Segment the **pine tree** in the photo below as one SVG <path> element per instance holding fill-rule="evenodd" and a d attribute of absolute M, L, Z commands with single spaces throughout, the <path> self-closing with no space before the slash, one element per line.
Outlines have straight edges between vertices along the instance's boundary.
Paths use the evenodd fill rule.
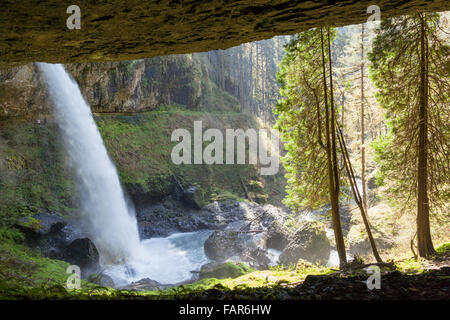
<path fill-rule="evenodd" d="M 348 111 L 344 113 L 340 123 L 342 125 L 345 136 L 348 142 L 349 153 L 355 165 L 356 172 L 360 172 L 362 197 L 365 210 L 367 212 L 369 208 L 368 197 L 368 178 L 374 171 L 376 167 L 373 161 L 372 150 L 367 146 L 381 133 L 383 126 L 383 120 L 382 111 L 376 102 L 374 95 L 374 88 L 373 83 L 369 80 L 369 76 L 367 58 L 367 53 L 370 49 L 371 42 L 373 33 L 371 29 L 375 25 L 367 24 L 363 24 L 342 28 L 346 31 L 340 30 L 345 40 L 341 47 L 342 53 L 337 58 L 337 68 L 338 80 L 341 97 L 340 101 L 343 112 L 347 107 Z"/>
<path fill-rule="evenodd" d="M 313 209 L 331 203 L 333 225 L 341 267 L 346 264 L 346 256 L 339 214 L 339 201 L 341 178 L 337 157 L 335 126 L 337 111 L 334 106 L 330 45 L 334 30 L 328 30 L 325 38 L 323 28 L 309 30 L 298 35 L 285 47 L 286 52 L 281 64 L 278 76 L 281 86 L 281 94 L 286 98 L 277 103 L 276 112 L 279 116 L 276 126 L 284 142 L 287 153 L 283 160 L 287 174 L 288 182 L 286 204 L 294 208 L 308 207 Z"/>
<path fill-rule="evenodd" d="M 450 84 L 450 71 L 449 64 L 450 50 L 448 44 L 444 41 L 439 25 L 439 14 L 419 14 L 390 19 L 383 21 L 375 39 L 369 58 L 371 62 L 371 75 L 378 90 L 376 95 L 379 103 L 386 111 L 388 134 L 380 138 L 375 145 L 377 160 L 380 166 L 379 182 L 383 182 L 388 189 L 391 199 L 395 198 L 411 208 L 416 204 L 418 249 L 420 257 L 430 257 L 434 252 L 430 229 L 430 211 L 436 214 L 440 211 L 448 214 L 449 187 L 448 178 L 449 174 L 450 98 L 449 90 Z"/>

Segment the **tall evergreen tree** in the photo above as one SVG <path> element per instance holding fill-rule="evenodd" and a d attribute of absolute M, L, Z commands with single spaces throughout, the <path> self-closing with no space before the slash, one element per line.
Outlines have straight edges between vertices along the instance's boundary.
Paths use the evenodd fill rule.
<path fill-rule="evenodd" d="M 341 266 L 346 265 L 346 255 L 339 213 L 339 201 L 341 177 L 337 157 L 335 126 L 337 111 L 334 106 L 330 48 L 331 39 L 334 35 L 334 30 L 328 30 L 325 35 L 323 28 L 309 30 L 298 35 L 286 46 L 286 52 L 281 64 L 278 76 L 281 86 L 281 94 L 286 98 L 277 103 L 276 112 L 279 116 L 276 127 L 285 143 L 285 147 L 288 152 L 283 159 L 284 165 L 287 171 L 288 185 L 285 203 L 294 208 L 304 207 L 315 208 L 331 203 L 333 226 L 336 240 L 336 244 Z"/>
<path fill-rule="evenodd" d="M 450 52 L 448 41 L 446 44 L 439 29 L 439 14 L 421 14 L 390 19 L 383 21 L 375 39 L 369 58 L 371 62 L 371 74 L 378 90 L 376 96 L 381 106 L 385 108 L 389 131 L 375 144 L 380 170 L 379 180 L 386 184 L 391 195 L 412 207 L 415 202 L 417 213 L 418 254 L 423 257 L 430 257 L 434 252 L 430 229 L 430 212 L 449 212 L 449 178 L 450 96 Z"/>

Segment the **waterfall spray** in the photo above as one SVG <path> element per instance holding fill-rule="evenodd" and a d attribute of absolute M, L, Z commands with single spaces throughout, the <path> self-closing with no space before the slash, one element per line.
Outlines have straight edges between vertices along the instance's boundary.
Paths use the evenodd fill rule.
<path fill-rule="evenodd" d="M 91 236 L 100 253 L 102 263 L 126 263 L 139 253 L 141 247 L 134 210 L 127 205 L 120 183 L 116 169 L 108 155 L 100 134 L 94 120 L 89 106 L 84 99 L 77 84 L 60 64 L 38 63 L 38 67 L 43 73 L 55 111 L 56 120 L 62 133 L 64 142 L 79 183 L 80 198 L 82 209 L 86 215 Z"/>

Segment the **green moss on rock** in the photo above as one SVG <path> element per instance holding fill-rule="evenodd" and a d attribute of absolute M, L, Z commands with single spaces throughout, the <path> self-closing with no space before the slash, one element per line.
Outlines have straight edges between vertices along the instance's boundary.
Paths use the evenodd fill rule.
<path fill-rule="evenodd" d="M 236 262 L 225 262 L 227 263 L 217 264 L 213 263 L 203 266 L 201 270 L 199 275 L 199 279 L 213 278 L 218 279 L 232 278 L 236 278 L 250 272 L 255 270 L 251 268 L 245 264 L 240 262 L 234 263 Z"/>

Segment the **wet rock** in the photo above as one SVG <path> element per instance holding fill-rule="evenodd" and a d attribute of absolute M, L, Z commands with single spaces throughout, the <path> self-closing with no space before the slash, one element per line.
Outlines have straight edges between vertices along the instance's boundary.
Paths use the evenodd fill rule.
<path fill-rule="evenodd" d="M 24 233 L 27 240 L 32 241 L 38 240 L 38 239 L 51 234 L 55 234 L 61 231 L 66 225 L 67 221 L 60 217 L 54 214 L 46 213 L 40 213 L 29 217 L 24 217 L 18 222 L 16 226 Z"/>
<path fill-rule="evenodd" d="M 51 247 L 46 250 L 46 255 L 48 258 L 55 259 L 60 259 L 62 255 L 60 248 L 55 247 Z"/>
<path fill-rule="evenodd" d="M 115 284 L 112 278 L 109 276 L 105 274 L 91 274 L 88 278 L 88 280 L 89 282 L 97 284 L 104 287 L 109 287 L 114 288 L 115 286 Z"/>
<path fill-rule="evenodd" d="M 229 222 L 224 230 L 217 230 L 205 241 L 205 253 L 212 260 L 220 262 L 228 261 L 232 259 L 239 261 L 243 261 L 256 268 L 261 269 L 267 268 L 271 263 L 267 249 L 271 248 L 279 250 L 284 248 L 288 242 L 289 232 L 283 225 L 287 214 L 279 208 L 269 205 L 262 206 L 257 204 L 249 203 L 239 203 L 237 207 L 235 203 L 217 203 L 206 207 L 217 212 L 218 216 L 227 217 Z"/>
<path fill-rule="evenodd" d="M 184 191 L 183 196 L 183 200 L 188 204 L 196 208 L 200 209 L 205 206 L 205 201 L 204 194 L 202 189 L 196 186 L 188 186 Z"/>
<path fill-rule="evenodd" d="M 199 209 L 195 206 L 187 205 L 185 201 L 176 200 L 176 197 L 169 196 L 159 203 L 153 204 L 139 209 L 137 213 L 137 217 L 140 236 L 144 239 L 154 237 L 165 237 L 176 232 L 190 232 L 208 229 L 212 230 L 225 228 L 227 224 L 233 221 L 232 217 L 239 211 L 239 208 L 227 209 L 222 205 L 217 202 L 209 204 L 202 209 Z"/>
<path fill-rule="evenodd" d="M 256 268 L 260 269 L 267 268 L 270 263 L 270 260 L 267 252 L 264 247 L 264 237 L 262 233 L 248 233 L 234 230 L 235 228 L 231 227 L 233 230 L 220 230 L 213 232 L 205 242 L 205 254 L 211 259 L 218 262 L 224 262 L 233 259 L 245 262 Z"/>
<path fill-rule="evenodd" d="M 147 278 L 145 278 L 138 281 L 134 282 L 129 285 L 122 287 L 121 289 L 127 290 L 142 291 L 147 291 L 162 290 L 170 287 L 173 285 L 165 285 L 158 282 L 154 280 Z"/>
<path fill-rule="evenodd" d="M 52 259 L 66 260 L 66 248 L 74 240 L 86 237 L 86 235 L 81 224 L 77 222 L 67 220 L 55 214 L 41 213 L 33 216 L 24 218 L 16 225 L 25 235 L 26 244 L 39 250 L 41 254 Z"/>
<path fill-rule="evenodd" d="M 280 224 L 281 223 L 274 223 L 268 231 L 265 237 L 266 245 L 267 248 L 272 248 L 278 250 L 283 250 L 288 244 L 289 240 L 290 232 L 285 226 Z"/>
<path fill-rule="evenodd" d="M 330 254 L 331 247 L 330 242 L 326 235 L 323 223 L 315 221 L 306 221 L 290 236 L 288 245 L 281 254 L 279 259 L 281 263 L 287 266 L 290 265 L 296 265 L 299 259 L 303 259 L 313 263 L 326 264 Z"/>
<path fill-rule="evenodd" d="M 211 235 L 205 242 L 204 247 L 206 256 L 211 259 L 217 261 L 224 261 L 230 257 L 239 255 L 242 249 L 239 244 L 238 236 L 237 232 L 227 231 L 214 231 Z"/>
<path fill-rule="evenodd" d="M 226 278 L 236 278 L 254 270 L 250 268 L 245 264 L 240 262 L 233 262 L 221 263 L 213 262 L 205 265 L 201 268 L 199 275 L 199 280 L 207 278 L 225 279 Z"/>
<path fill-rule="evenodd" d="M 268 241 L 275 246 L 281 246 L 285 244 L 283 239 L 281 244 L 277 244 L 276 234 L 283 234 L 282 239 L 290 232 L 281 228 L 287 215 L 282 209 L 269 205 L 262 206 L 257 204 L 232 201 L 216 201 L 208 204 L 199 210 L 197 206 L 187 205 L 185 201 L 180 201 L 176 200 L 176 196 L 169 196 L 159 203 L 154 204 L 138 209 L 137 213 L 137 217 L 140 234 L 142 239 L 153 237 L 164 237 L 176 232 L 191 232 L 205 229 L 216 230 L 222 230 L 228 227 L 231 223 L 241 222 L 240 227 L 248 225 L 246 230 L 263 228 L 266 231 L 274 231 L 270 234 L 274 236 L 273 240 Z"/>
<path fill-rule="evenodd" d="M 242 255 L 242 256 L 245 260 L 246 261 L 250 261 L 250 265 L 254 266 L 255 268 L 262 269 L 267 269 L 271 264 L 271 260 L 268 255 L 268 253 L 265 249 L 257 248 L 253 248 L 249 249 L 245 249 Z"/>
<path fill-rule="evenodd" d="M 176 232 L 187 231 L 185 232 L 196 231 L 201 229 L 198 216 L 200 210 L 189 207 L 183 202 L 177 200 L 170 196 L 162 201 L 139 209 L 137 213 L 138 226 L 141 238 L 145 239 L 153 237 L 165 237 Z"/>
<path fill-rule="evenodd" d="M 267 248 L 273 248 L 281 251 L 287 245 L 290 231 L 283 226 L 288 213 L 281 209 L 271 205 L 262 206 L 254 203 L 231 201 L 215 201 L 199 209 L 185 203 L 171 196 L 167 198 L 162 202 L 138 210 L 137 217 L 140 234 L 143 239 L 154 237 L 165 237 L 176 232 L 190 232 L 202 230 L 215 230 L 206 241 L 205 246 L 206 255 L 212 260 L 223 263 L 234 257 L 236 261 L 243 261 L 256 268 L 266 268 L 271 262 Z"/>
<path fill-rule="evenodd" d="M 376 183 L 376 175 L 374 174 L 372 174 L 369 178 L 367 182 L 367 188 L 370 190 L 376 189 L 378 187 Z"/>
<path fill-rule="evenodd" d="M 112 6 L 102 1 L 78 1 L 82 14 L 82 34 L 66 30 L 64 22 L 68 3 L 61 1 L 44 1 L 37 6 L 31 1 L 3 1 L 0 38 L 2 57 L 0 64 L 2 68 L 23 64 L 32 61 L 55 62 L 64 63 L 130 60 L 148 57 L 223 49 L 236 46 L 242 43 L 271 38 L 276 35 L 292 34 L 326 24 L 337 26 L 364 23 L 367 19 L 367 1 L 284 1 L 279 0 L 265 1 L 238 1 L 222 2 L 197 0 L 188 2 L 180 1 L 149 1 L 143 5 L 141 1 L 121 1 Z M 380 1 L 379 5 L 384 17 L 403 15 L 424 11 L 449 11 L 450 5 L 447 0 L 392 0 L 387 2 Z"/>
<path fill-rule="evenodd" d="M 88 238 L 83 238 L 81 239 L 77 239 L 73 241 L 65 248 L 63 258 L 64 256 L 64 260 L 74 265 L 78 265 L 82 269 L 86 269 L 97 268 L 99 263 L 99 254 L 97 249 L 93 242 Z"/>

